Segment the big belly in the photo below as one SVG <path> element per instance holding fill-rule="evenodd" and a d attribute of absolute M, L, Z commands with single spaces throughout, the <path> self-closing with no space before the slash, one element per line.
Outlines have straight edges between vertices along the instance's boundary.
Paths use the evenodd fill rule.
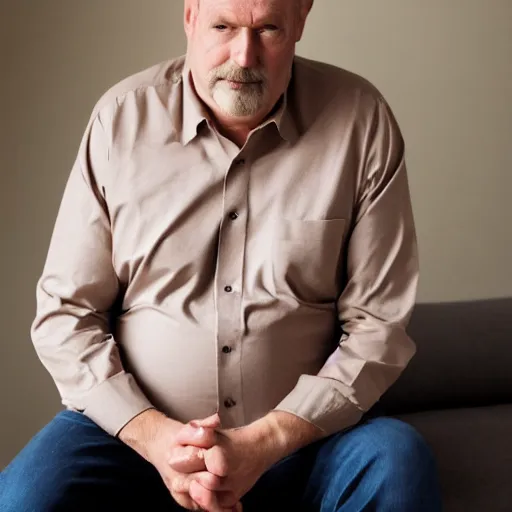
<path fill-rule="evenodd" d="M 219 410 L 217 372 L 217 354 L 219 349 L 216 345 L 215 333 L 182 319 L 180 323 L 164 312 L 150 306 L 144 307 L 139 306 L 119 318 L 116 333 L 126 370 L 133 374 L 142 389 L 153 404 L 174 419 L 184 422 L 209 416 Z M 273 318 L 264 326 L 265 322 L 256 322 L 259 328 L 249 329 L 242 342 L 240 368 L 237 372 L 242 378 L 242 398 L 246 423 L 253 421 L 275 407 L 294 387 L 302 374 L 316 375 L 336 345 L 335 332 L 335 315 L 330 311 L 306 308 Z"/>
<path fill-rule="evenodd" d="M 139 306 L 118 318 L 116 330 L 116 338 L 120 348 L 126 370 L 132 373 L 150 401 L 159 409 L 173 418 L 183 422 L 196 418 L 204 418 L 214 413 L 217 409 L 217 374 L 215 334 L 188 323 L 177 321 L 156 308 Z"/>

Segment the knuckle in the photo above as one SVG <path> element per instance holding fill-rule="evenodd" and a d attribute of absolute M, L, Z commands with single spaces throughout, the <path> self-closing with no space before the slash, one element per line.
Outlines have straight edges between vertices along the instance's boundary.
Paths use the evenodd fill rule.
<path fill-rule="evenodd" d="M 187 490 L 186 479 L 180 476 L 175 476 L 172 480 L 171 486 L 172 485 L 173 490 L 178 493 L 183 493 L 187 492 Z"/>
<path fill-rule="evenodd" d="M 229 470 L 229 466 L 227 458 L 225 453 L 223 449 L 217 446 L 211 449 L 211 456 L 210 460 L 211 468 L 214 474 L 220 477 L 227 477 Z"/>
<path fill-rule="evenodd" d="M 222 482 L 221 477 L 212 474 L 208 474 L 208 484 L 211 486 L 212 490 L 220 490 L 222 486 Z"/>
<path fill-rule="evenodd" d="M 215 491 L 221 490 L 222 482 L 221 478 L 208 472 L 203 472 L 199 478 L 199 482 L 205 487 L 210 490 Z"/>

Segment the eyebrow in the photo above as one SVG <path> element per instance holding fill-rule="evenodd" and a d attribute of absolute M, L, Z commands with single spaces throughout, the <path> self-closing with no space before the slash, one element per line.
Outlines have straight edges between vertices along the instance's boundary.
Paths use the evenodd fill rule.
<path fill-rule="evenodd" d="M 283 21 L 282 11 L 278 11 L 275 13 L 269 14 L 255 20 L 255 22 L 249 27 L 254 28 L 258 28 L 263 27 L 267 25 L 282 25 L 284 20 Z M 209 24 L 224 24 L 230 26 L 240 26 L 233 19 L 230 15 L 224 13 L 212 14 L 209 20 Z"/>

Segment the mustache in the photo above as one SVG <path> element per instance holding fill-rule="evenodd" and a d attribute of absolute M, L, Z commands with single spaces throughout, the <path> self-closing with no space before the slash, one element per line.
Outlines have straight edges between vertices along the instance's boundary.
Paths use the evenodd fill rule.
<path fill-rule="evenodd" d="M 218 80 L 226 80 L 244 83 L 253 82 L 264 82 L 266 79 L 266 75 L 261 70 L 249 68 L 244 68 L 231 63 L 227 63 L 212 70 L 210 78 L 210 84 L 213 86 Z"/>

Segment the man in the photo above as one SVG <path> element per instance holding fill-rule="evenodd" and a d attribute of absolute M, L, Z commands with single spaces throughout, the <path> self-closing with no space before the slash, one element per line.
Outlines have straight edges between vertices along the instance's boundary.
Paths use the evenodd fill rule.
<path fill-rule="evenodd" d="M 313 0 L 187 0 L 185 7 L 187 57 L 155 66 L 116 85 L 97 104 L 85 134 L 63 198 L 43 275 L 38 285 L 38 310 L 31 334 L 39 356 L 53 376 L 67 409 L 44 428 L 1 475 L 1 510 L 205 510 L 215 512 L 235 510 L 388 511 L 432 512 L 441 509 L 435 469 L 429 449 L 413 428 L 393 419 L 362 417 L 396 379 L 415 351 L 404 330 L 415 300 L 418 273 L 415 235 L 400 131 L 384 99 L 368 82 L 346 71 L 294 56 Z"/>

